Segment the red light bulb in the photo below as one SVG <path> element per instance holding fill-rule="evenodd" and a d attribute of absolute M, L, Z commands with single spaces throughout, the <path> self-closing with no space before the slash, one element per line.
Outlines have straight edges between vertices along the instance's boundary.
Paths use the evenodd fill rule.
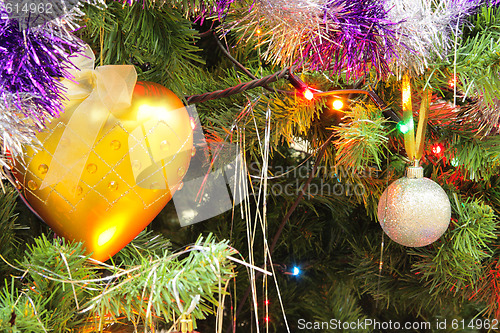
<path fill-rule="evenodd" d="M 457 80 L 456 82 L 456 77 L 452 77 L 454 78 L 450 78 L 448 82 L 449 87 L 451 88 L 455 88 L 456 84 Z"/>
<path fill-rule="evenodd" d="M 444 150 L 444 148 L 442 144 L 434 144 L 431 149 L 432 153 L 435 155 L 440 155 Z"/>

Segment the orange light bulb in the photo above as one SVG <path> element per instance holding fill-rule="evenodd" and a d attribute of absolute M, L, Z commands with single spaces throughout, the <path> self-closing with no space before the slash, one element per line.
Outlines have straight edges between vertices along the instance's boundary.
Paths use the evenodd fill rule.
<path fill-rule="evenodd" d="M 339 110 L 343 109 L 344 105 L 343 101 L 340 99 L 335 99 L 332 103 L 332 107 L 337 110 Z"/>
<path fill-rule="evenodd" d="M 306 88 L 303 93 L 304 97 L 308 100 L 312 100 L 314 98 L 314 94 L 313 93 L 310 89 Z"/>

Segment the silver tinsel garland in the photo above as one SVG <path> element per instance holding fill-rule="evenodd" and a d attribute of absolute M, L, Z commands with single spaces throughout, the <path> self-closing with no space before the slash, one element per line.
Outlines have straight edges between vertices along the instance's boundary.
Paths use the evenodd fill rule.
<path fill-rule="evenodd" d="M 481 1 L 461 0 L 388 0 L 386 5 L 389 10 L 389 19 L 398 23 L 396 31 L 400 48 L 397 59 L 392 63 L 392 70 L 399 76 L 408 70 L 413 74 L 418 75 L 422 74 L 429 64 L 437 60 L 443 59 L 454 49 L 455 39 L 461 35 L 461 25 L 465 17 L 471 14 L 478 6 Z"/>
<path fill-rule="evenodd" d="M 34 92 L 12 91 L 4 86 L 4 90 L 0 90 L 0 143 L 2 147 L 0 154 L 0 166 L 8 168 L 11 163 L 9 154 L 15 156 L 22 154 L 24 145 L 35 146 L 39 144 L 36 134 L 45 127 L 46 121 L 50 121 L 57 113 L 44 107 L 38 103 L 46 97 Z M 54 18 L 42 17 L 43 24 L 37 21 L 32 21 L 29 17 L 23 22 L 18 22 L 20 29 L 24 29 L 24 25 L 29 25 L 33 23 L 33 27 L 26 26 L 31 36 L 44 36 L 44 38 L 54 37 L 64 41 L 68 45 L 83 46 L 83 42 L 71 33 L 79 28 L 78 22 L 84 15 L 82 8 L 86 3 L 102 8 L 106 7 L 104 0 L 73 0 L 66 6 L 55 6 L 51 1 Z M 16 2 L 0 0 L 0 21 L 4 24 L 12 24 L 12 22 L 22 21 L 23 17 L 16 19 L 12 17 Z M 53 44 L 53 52 L 71 61 L 69 51 Z M 46 96 L 60 95 L 63 101 L 62 91 L 47 91 Z M 54 87 L 45 87 L 45 89 L 54 89 Z M 50 2 L 39 2 L 44 5 Z M 20 6 L 24 4 L 19 1 Z M 24 7 L 20 7 L 21 12 Z"/>

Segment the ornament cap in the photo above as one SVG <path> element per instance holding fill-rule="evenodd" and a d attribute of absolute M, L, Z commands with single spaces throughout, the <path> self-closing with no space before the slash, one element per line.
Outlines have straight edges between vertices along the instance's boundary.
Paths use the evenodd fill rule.
<path fill-rule="evenodd" d="M 419 166 L 411 166 L 407 168 L 406 173 L 407 178 L 414 179 L 423 178 L 423 168 Z"/>

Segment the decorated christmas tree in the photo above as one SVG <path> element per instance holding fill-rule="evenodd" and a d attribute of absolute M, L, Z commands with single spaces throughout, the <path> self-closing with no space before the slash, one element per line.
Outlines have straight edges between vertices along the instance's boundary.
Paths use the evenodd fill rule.
<path fill-rule="evenodd" d="M 483 332 L 500 330 L 500 279 L 498 215 L 500 211 L 500 7 L 495 0 L 199 0 L 141 1 L 83 0 L 0 0 L 0 127 L 2 178 L 0 215 L 0 332 L 373 332 Z"/>

